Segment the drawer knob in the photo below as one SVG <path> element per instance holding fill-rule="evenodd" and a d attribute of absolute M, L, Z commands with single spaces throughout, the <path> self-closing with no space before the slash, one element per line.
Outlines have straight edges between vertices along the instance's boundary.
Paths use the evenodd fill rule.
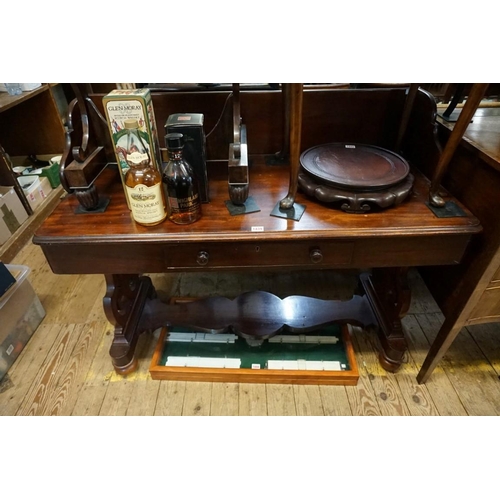
<path fill-rule="evenodd" d="M 196 260 L 199 265 L 203 266 L 207 265 L 209 260 L 209 256 L 208 252 L 204 251 L 199 251 Z"/>
<path fill-rule="evenodd" d="M 323 259 L 323 255 L 320 249 L 319 248 L 315 248 L 310 251 L 310 258 L 312 262 L 312 263 L 316 264 L 321 262 Z"/>

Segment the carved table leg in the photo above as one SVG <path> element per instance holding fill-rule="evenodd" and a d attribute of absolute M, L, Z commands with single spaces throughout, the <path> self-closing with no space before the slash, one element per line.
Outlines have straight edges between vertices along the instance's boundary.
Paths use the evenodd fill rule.
<path fill-rule="evenodd" d="M 123 376 L 136 370 L 138 365 L 135 355 L 135 349 L 139 335 L 143 332 L 138 328 L 141 315 L 147 301 L 155 297 L 155 290 L 149 277 L 134 275 L 106 275 L 107 290 L 103 300 L 104 310 L 107 318 L 114 326 L 114 338 L 110 350 L 110 355 L 116 372 Z"/>
<path fill-rule="evenodd" d="M 375 269 L 371 276 L 363 273 L 360 278 L 362 284 L 378 322 L 379 326 L 378 332 L 381 348 L 379 360 L 383 368 L 392 372 L 397 371 L 401 365 L 408 346 L 404 337 L 401 319 L 407 313 L 410 303 L 411 294 L 407 282 L 407 268 L 388 268 L 386 269 Z"/>
<path fill-rule="evenodd" d="M 283 145 L 281 150 L 275 154 L 276 159 L 282 161 L 288 159 L 290 152 L 290 84 L 284 83 L 280 86 L 282 86 L 283 119 Z"/>
<path fill-rule="evenodd" d="M 290 137 L 290 175 L 289 190 L 287 196 L 280 201 L 280 208 L 284 210 L 293 208 L 298 187 L 298 179 L 300 164 L 301 133 L 302 119 L 303 88 L 302 84 L 295 84 L 290 84 Z"/>

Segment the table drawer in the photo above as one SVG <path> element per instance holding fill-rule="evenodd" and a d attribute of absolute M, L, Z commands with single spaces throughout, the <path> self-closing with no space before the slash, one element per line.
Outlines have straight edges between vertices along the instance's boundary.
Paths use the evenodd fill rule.
<path fill-rule="evenodd" d="M 180 246 L 170 245 L 164 249 L 164 259 L 168 269 L 181 269 L 240 268 L 253 267 L 257 268 L 268 267 L 327 267 L 331 266 L 348 267 L 351 262 L 353 250 L 353 241 L 337 242 L 310 242 L 262 243 L 258 242 L 232 243 L 215 243 L 184 245 Z"/>

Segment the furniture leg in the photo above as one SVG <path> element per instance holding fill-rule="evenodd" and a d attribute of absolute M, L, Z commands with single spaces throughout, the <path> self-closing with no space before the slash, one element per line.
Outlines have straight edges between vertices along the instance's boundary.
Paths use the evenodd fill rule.
<path fill-rule="evenodd" d="M 463 93 L 467 84 L 461 83 L 457 85 L 454 95 L 452 99 L 444 113 L 442 115 L 443 118 L 449 121 L 450 117 L 452 113 L 455 109 L 459 102 L 463 102 Z"/>
<path fill-rule="evenodd" d="M 290 173 L 289 190 L 286 197 L 280 201 L 280 208 L 284 210 L 293 208 L 298 187 L 298 177 L 300 165 L 301 130 L 302 120 L 302 111 L 303 93 L 302 84 L 295 83 L 290 85 Z"/>
<path fill-rule="evenodd" d="M 283 145 L 281 150 L 275 154 L 276 159 L 281 161 L 287 159 L 290 153 L 290 84 L 286 83 L 281 84 L 282 90 L 283 120 Z"/>
<path fill-rule="evenodd" d="M 379 361 L 384 369 L 391 372 L 397 371 L 400 367 L 407 349 L 407 344 L 404 335 L 401 320 L 407 312 L 410 304 L 411 293 L 407 281 L 408 268 L 386 268 L 382 269 L 374 269 L 372 275 L 364 273 L 360 276 L 361 284 L 367 296 L 379 324 L 377 331 L 380 343 Z"/>
<path fill-rule="evenodd" d="M 416 83 L 409 84 L 410 85 L 403 110 L 403 113 L 398 134 L 398 136 L 394 150 L 399 153 L 401 149 L 401 145 L 403 141 L 408 125 L 409 119 L 411 115 L 416 95 L 417 95 L 420 84 Z"/>
<path fill-rule="evenodd" d="M 441 360 L 463 327 L 463 323 L 458 323 L 451 320 L 445 320 L 432 345 L 417 376 L 417 383 L 424 384 L 428 380 L 434 369 Z"/>
<path fill-rule="evenodd" d="M 429 196 L 429 201 L 433 206 L 440 207 L 444 206 L 445 202 L 439 194 L 439 190 L 441 181 L 452 158 L 457 148 L 460 143 L 467 128 L 484 95 L 489 84 L 487 83 L 475 83 L 472 87 L 466 102 L 462 110 L 450 136 L 436 167 L 435 173 L 431 181 Z"/>
<path fill-rule="evenodd" d="M 114 336 L 110 350 L 110 355 L 116 372 L 122 375 L 126 375 L 136 370 L 139 365 L 135 356 L 135 349 L 139 335 L 144 331 L 139 329 L 139 321 L 147 300 L 155 297 L 155 290 L 149 277 L 145 277 L 137 275 L 115 275 L 105 275 L 107 288 L 103 301 L 104 309 L 107 318 L 114 326 Z"/>

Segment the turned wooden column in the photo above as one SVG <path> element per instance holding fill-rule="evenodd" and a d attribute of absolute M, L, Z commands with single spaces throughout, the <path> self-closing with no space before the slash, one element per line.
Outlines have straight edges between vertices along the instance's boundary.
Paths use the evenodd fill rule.
<path fill-rule="evenodd" d="M 403 113 L 394 150 L 399 153 L 401 149 L 401 145 L 403 141 L 406 132 L 413 107 L 415 100 L 420 84 L 416 83 L 412 83 L 409 87 L 404 106 Z"/>
<path fill-rule="evenodd" d="M 484 95 L 489 84 L 487 83 L 475 83 L 472 87 L 465 104 L 453 129 L 439 160 L 433 177 L 431 183 L 429 195 L 429 200 L 432 205 L 438 207 L 443 207 L 446 203 L 439 194 L 439 190 L 442 179 L 451 160 L 457 148 L 460 143 L 467 128 Z"/>
<path fill-rule="evenodd" d="M 281 86 L 283 113 L 283 143 L 282 148 L 279 152 L 275 153 L 276 159 L 282 161 L 288 158 L 290 153 L 290 88 L 290 84 L 285 84 L 284 82 Z"/>
<path fill-rule="evenodd" d="M 300 166 L 301 130 L 302 120 L 303 88 L 303 83 L 284 84 L 289 86 L 290 126 L 290 177 L 288 195 L 280 201 L 280 208 L 284 210 L 293 208 L 298 187 L 298 177 Z"/>

